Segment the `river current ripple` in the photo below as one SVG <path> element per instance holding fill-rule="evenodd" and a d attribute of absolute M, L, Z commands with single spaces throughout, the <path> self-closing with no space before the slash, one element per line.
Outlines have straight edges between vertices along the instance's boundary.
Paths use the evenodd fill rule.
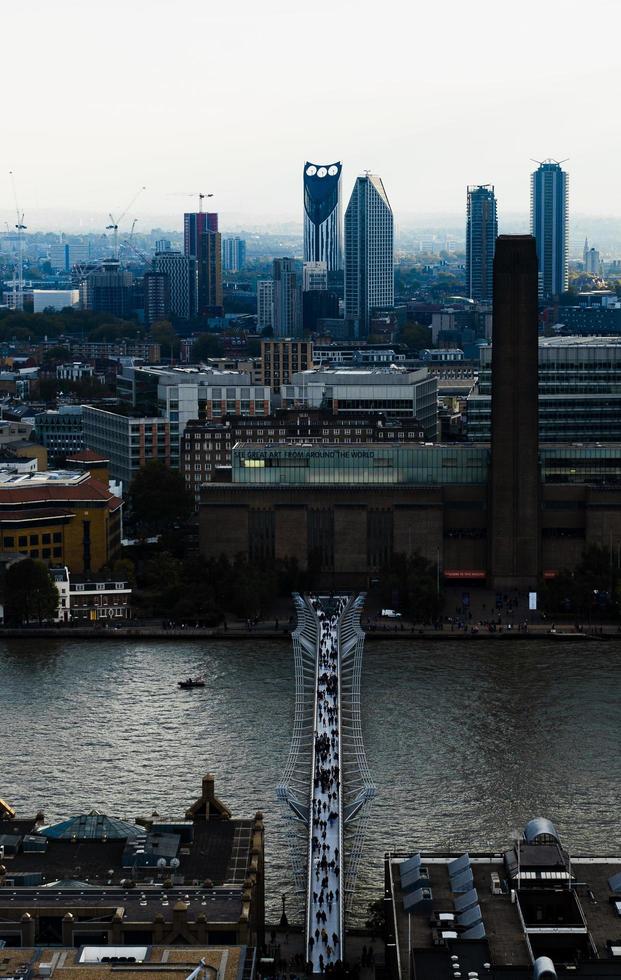
<path fill-rule="evenodd" d="M 573 852 L 621 853 L 621 694 L 621 642 L 483 641 L 367 643 L 363 673 L 362 714 L 365 745 L 378 796 L 372 807 L 356 893 L 354 920 L 364 921 L 367 904 L 381 895 L 384 851 L 420 847 L 501 847 L 534 815 L 550 817 Z M 197 797 L 203 773 L 214 772 L 217 792 L 237 816 L 251 817 L 258 808 L 265 814 L 268 913 L 278 916 L 282 892 L 289 894 L 288 913 L 295 918 L 301 904 L 293 892 L 283 814 L 274 794 L 287 757 L 294 705 L 293 654 L 289 643 L 269 641 L 86 641 L 60 640 L 0 643 L 0 794 L 24 817 L 42 808 L 50 821 L 95 808 L 128 819 L 153 812 L 178 816 Z M 178 691 L 177 680 L 195 673 L 206 677 L 205 690 Z"/>

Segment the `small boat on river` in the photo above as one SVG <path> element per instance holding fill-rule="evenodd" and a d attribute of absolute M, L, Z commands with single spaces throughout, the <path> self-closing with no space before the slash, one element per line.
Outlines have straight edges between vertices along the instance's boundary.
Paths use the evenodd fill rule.
<path fill-rule="evenodd" d="M 205 683 L 204 679 L 200 677 L 192 678 L 191 677 L 184 680 L 178 682 L 178 687 L 182 689 L 205 688 Z"/>

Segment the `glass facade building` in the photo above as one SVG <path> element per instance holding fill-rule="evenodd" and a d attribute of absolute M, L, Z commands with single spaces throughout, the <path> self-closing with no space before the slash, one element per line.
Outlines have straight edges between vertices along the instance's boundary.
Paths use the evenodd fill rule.
<path fill-rule="evenodd" d="M 531 176 L 531 234 L 536 238 L 539 274 L 539 295 L 545 298 L 559 295 L 568 290 L 568 175 L 555 160 L 545 160 Z"/>
<path fill-rule="evenodd" d="M 300 485 L 319 486 L 365 485 L 388 486 L 437 487 L 449 485 L 487 485 L 491 452 L 488 446 L 403 444 L 370 443 L 351 445 L 336 444 L 310 445 L 275 443 L 262 446 L 240 442 L 232 448 L 232 483 L 274 486 Z M 583 484 L 601 487 L 617 487 L 621 485 L 621 445 L 610 444 L 606 446 L 541 446 L 539 452 L 541 480 L 545 484 Z"/>
<path fill-rule="evenodd" d="M 478 302 L 491 303 L 493 295 L 493 263 L 496 239 L 498 235 L 497 206 L 493 185 L 468 186 L 467 195 L 466 264 L 466 282 L 469 298 Z"/>
<path fill-rule="evenodd" d="M 621 343 L 611 338 L 584 337 L 542 338 L 539 343 L 538 367 L 539 405 L 539 438 L 541 443 L 563 442 L 621 442 Z M 478 382 L 467 400 L 467 433 L 469 441 L 480 442 L 490 441 L 491 432 L 491 347 L 481 349 L 480 355 L 481 363 Z"/>
<path fill-rule="evenodd" d="M 352 446 L 335 445 L 309 446 L 289 446 L 282 444 L 260 447 L 240 442 L 232 451 L 233 482 L 256 484 L 313 484 L 330 485 L 357 484 L 431 486 L 450 484 L 484 484 L 487 478 L 489 451 L 487 447 L 455 447 L 443 446 L 367 444 Z"/>

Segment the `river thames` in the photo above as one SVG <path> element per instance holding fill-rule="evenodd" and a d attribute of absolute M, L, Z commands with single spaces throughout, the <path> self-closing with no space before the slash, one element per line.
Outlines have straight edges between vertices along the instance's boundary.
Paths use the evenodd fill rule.
<path fill-rule="evenodd" d="M 419 847 L 501 847 L 534 815 L 550 817 L 573 852 L 621 852 L 621 642 L 451 640 L 443 643 L 369 642 L 365 651 L 362 713 L 365 745 L 378 796 L 372 807 L 356 896 L 355 919 L 363 920 L 367 903 L 381 895 L 384 850 Z M 24 817 L 42 807 L 48 820 L 96 809 L 132 819 L 139 814 L 181 815 L 199 793 L 202 774 L 214 772 L 217 793 L 239 817 L 251 817 L 258 808 L 265 814 L 268 912 L 278 916 L 282 891 L 290 895 L 288 909 L 293 916 L 300 905 L 293 893 L 283 815 L 274 795 L 287 755 L 293 715 L 293 655 L 286 641 L 71 641 L 6 641 L 0 645 L 0 794 Z M 177 680 L 197 673 L 206 677 L 205 690 L 178 691 Z"/>

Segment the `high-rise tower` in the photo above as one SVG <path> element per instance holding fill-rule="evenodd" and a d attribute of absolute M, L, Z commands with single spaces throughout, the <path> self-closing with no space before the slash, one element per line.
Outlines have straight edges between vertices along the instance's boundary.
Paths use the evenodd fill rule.
<path fill-rule="evenodd" d="M 372 310 L 394 307 L 394 241 L 393 214 L 381 178 L 376 175 L 367 173 L 357 178 L 345 215 L 345 317 L 354 323 L 355 338 L 364 339 L 368 336 Z"/>
<path fill-rule="evenodd" d="M 342 166 L 340 162 L 323 165 L 305 162 L 303 174 L 304 202 L 304 262 L 325 262 L 329 272 L 342 269 L 342 230 L 341 181 Z"/>
<path fill-rule="evenodd" d="M 538 273 L 535 238 L 525 236 L 501 236 L 497 239 L 494 261 L 493 305 L 491 469 L 489 491 L 491 587 L 498 589 L 536 589 L 539 575 L 540 511 L 539 496 L 538 427 Z"/>
<path fill-rule="evenodd" d="M 531 233 L 536 239 L 539 275 L 539 295 L 543 298 L 557 296 L 568 289 L 568 175 L 555 160 L 545 160 L 531 176 Z"/>
<path fill-rule="evenodd" d="M 293 258 L 279 258 L 273 260 L 273 329 L 274 337 L 300 337 L 302 332 L 302 286 L 300 272 L 297 264 Z"/>
<path fill-rule="evenodd" d="M 199 212 L 184 214 L 184 254 L 198 262 L 198 314 L 216 316 L 222 313 L 223 294 L 222 289 L 222 251 L 221 236 L 218 230 L 218 213 Z"/>
<path fill-rule="evenodd" d="M 493 185 L 488 185 L 468 186 L 467 193 L 466 267 L 466 277 L 467 295 L 473 300 L 484 303 L 491 303 L 493 294 L 493 262 L 496 238 L 498 234 L 497 205 Z"/>

